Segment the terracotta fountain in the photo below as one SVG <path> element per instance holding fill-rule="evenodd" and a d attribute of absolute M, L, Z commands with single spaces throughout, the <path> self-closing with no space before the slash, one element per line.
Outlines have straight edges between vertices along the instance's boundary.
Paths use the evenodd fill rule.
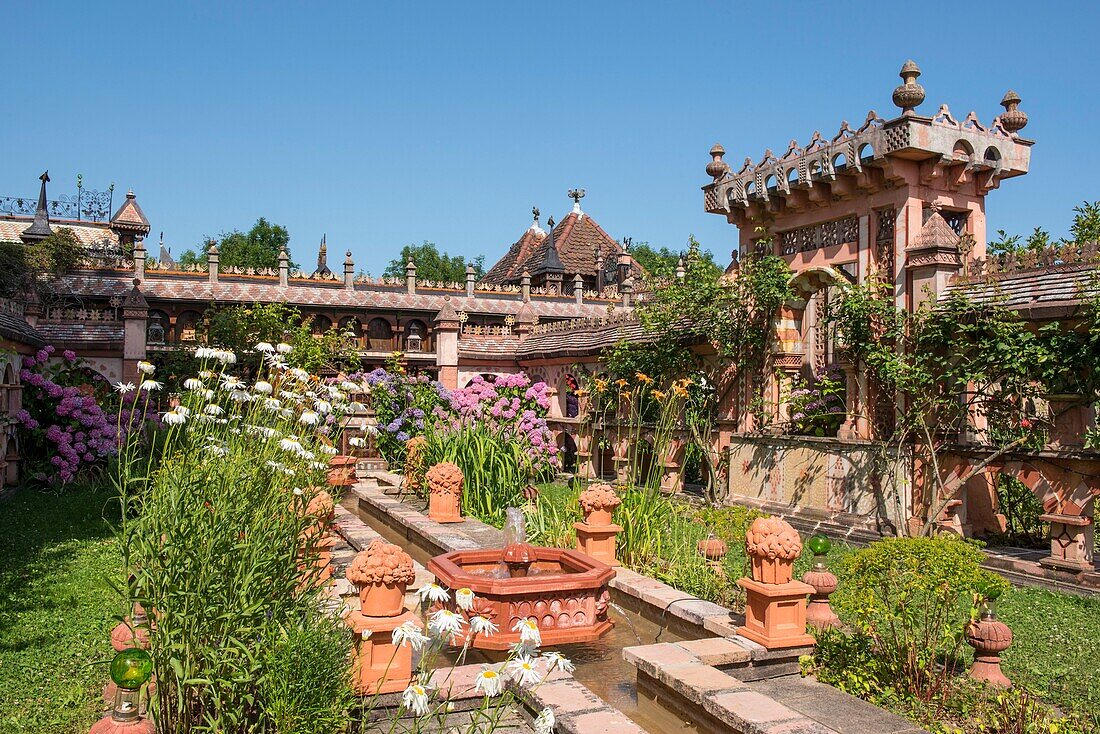
<path fill-rule="evenodd" d="M 608 617 L 609 595 L 607 585 L 615 575 L 615 569 L 577 550 L 534 546 L 526 543 L 523 514 L 519 509 L 509 507 L 504 548 L 455 551 L 432 558 L 427 566 L 441 584 L 452 589 L 470 589 L 474 596 L 470 610 L 456 609 L 468 618 L 477 615 L 487 618 L 499 627 L 499 632 L 490 636 L 476 635 L 471 644 L 475 648 L 505 650 L 519 641 L 519 633 L 513 629 L 520 620 L 532 619 L 538 624 L 543 646 L 597 640 L 614 626 Z M 455 639 L 459 646 L 466 642 L 465 631 Z"/>

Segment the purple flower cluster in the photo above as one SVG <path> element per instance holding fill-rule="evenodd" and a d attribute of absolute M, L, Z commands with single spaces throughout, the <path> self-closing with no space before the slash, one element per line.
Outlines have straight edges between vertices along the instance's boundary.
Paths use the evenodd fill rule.
<path fill-rule="evenodd" d="M 24 399 L 28 407 L 17 411 L 14 417 L 26 432 L 26 442 L 36 449 L 33 453 L 50 459 L 39 470 L 50 483 L 68 483 L 74 480 L 81 469 L 118 452 L 119 434 L 114 417 L 107 414 L 94 396 L 94 388 L 78 370 L 79 362 L 76 354 L 67 349 L 62 355 L 63 363 L 51 365 L 49 361 L 56 350 L 48 345 L 34 355 L 23 358 L 20 379 L 25 387 Z M 124 411 L 124 422 L 128 425 L 133 411 Z"/>

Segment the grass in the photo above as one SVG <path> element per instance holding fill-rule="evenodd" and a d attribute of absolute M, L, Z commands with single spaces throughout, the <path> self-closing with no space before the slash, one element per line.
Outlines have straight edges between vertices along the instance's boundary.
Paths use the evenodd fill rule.
<path fill-rule="evenodd" d="M 108 679 L 107 665 L 112 654 L 109 637 L 118 611 L 112 601 L 117 597 L 106 579 L 118 574 L 119 561 L 111 530 L 103 515 L 111 494 L 95 487 L 83 487 L 60 494 L 24 489 L 0 504 L 0 699 L 0 733 L 84 734 L 99 715 L 101 689 Z"/>

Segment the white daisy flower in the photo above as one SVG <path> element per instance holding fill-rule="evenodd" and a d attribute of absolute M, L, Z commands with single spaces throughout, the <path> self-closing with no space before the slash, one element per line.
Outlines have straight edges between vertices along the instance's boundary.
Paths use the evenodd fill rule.
<path fill-rule="evenodd" d="M 155 371 L 156 367 L 151 363 L 145 360 L 137 362 L 137 369 L 142 373 L 148 375 L 152 375 Z"/>
<path fill-rule="evenodd" d="M 349 445 L 354 447 L 361 448 L 366 447 L 367 443 L 365 439 L 358 437 L 351 437 L 348 441 Z"/>
<path fill-rule="evenodd" d="M 554 714 L 551 708 L 545 707 L 534 720 L 534 726 L 535 734 L 553 734 L 555 725 L 555 719 Z"/>
<path fill-rule="evenodd" d="M 357 413 L 365 411 L 365 406 L 361 403 L 357 401 L 351 401 L 347 406 L 347 411 Z"/>
<path fill-rule="evenodd" d="M 471 589 L 463 587 L 455 591 L 455 601 L 458 608 L 464 611 L 470 611 L 473 607 L 474 595 Z"/>
<path fill-rule="evenodd" d="M 281 371 L 286 368 L 286 361 L 280 356 L 276 354 L 267 354 L 265 357 L 266 361 L 270 368 Z"/>
<path fill-rule="evenodd" d="M 309 465 L 311 469 L 321 471 L 329 469 L 328 464 L 322 462 L 311 462 Z"/>
<path fill-rule="evenodd" d="M 200 391 L 204 389 L 204 385 L 202 381 L 196 378 L 188 378 L 183 382 L 183 386 L 186 390 L 195 391 Z"/>
<path fill-rule="evenodd" d="M 295 496 L 302 496 L 304 491 L 300 488 L 294 488 L 292 491 Z"/>
<path fill-rule="evenodd" d="M 402 646 L 408 644 L 414 651 L 418 651 L 426 644 L 430 641 L 430 638 L 422 633 L 416 623 L 409 621 L 395 628 L 391 634 L 392 644 L 396 646 Z"/>
<path fill-rule="evenodd" d="M 208 401 L 213 399 L 215 394 L 213 390 L 208 389 L 201 394 L 203 398 Z"/>
<path fill-rule="evenodd" d="M 557 669 L 561 670 L 567 673 L 573 673 L 575 669 L 575 665 L 567 658 L 557 651 L 550 651 L 542 654 L 542 659 L 547 661 L 549 671 Z"/>
<path fill-rule="evenodd" d="M 265 426 L 249 425 L 247 428 L 250 434 L 263 436 L 267 438 L 271 438 L 277 435 L 277 431 L 269 427 Z"/>
<path fill-rule="evenodd" d="M 317 412 L 323 415 L 330 413 L 332 410 L 332 405 L 328 401 L 320 400 L 315 401 L 315 408 Z"/>
<path fill-rule="evenodd" d="M 299 454 L 304 450 L 302 445 L 296 436 L 287 436 L 279 441 L 279 447 L 284 450 L 292 453 Z"/>
<path fill-rule="evenodd" d="M 284 355 L 289 354 L 293 350 L 292 346 L 284 342 L 280 342 L 282 343 L 277 344 L 275 348 L 278 353 Z"/>
<path fill-rule="evenodd" d="M 524 687 L 536 685 L 541 681 L 541 677 L 535 667 L 534 660 L 527 656 L 521 656 L 512 660 L 507 664 L 506 669 L 512 679 Z"/>
<path fill-rule="evenodd" d="M 264 353 L 274 353 L 274 347 L 270 343 L 266 342 L 261 342 L 256 344 L 254 348 L 256 351 Z"/>
<path fill-rule="evenodd" d="M 242 403 L 251 401 L 251 395 L 247 392 L 243 390 L 233 390 L 229 396 L 231 400 Z"/>
<path fill-rule="evenodd" d="M 460 615 L 447 609 L 441 609 L 432 614 L 429 619 L 429 631 L 433 632 L 441 638 L 449 641 L 453 639 L 461 630 L 463 619 Z"/>
<path fill-rule="evenodd" d="M 211 404 L 206 406 L 203 410 L 207 415 L 214 416 L 218 416 L 224 413 L 223 409 L 219 406 L 215 404 Z"/>
<path fill-rule="evenodd" d="M 421 586 L 417 593 L 420 598 L 421 602 L 437 602 L 444 603 L 449 601 L 449 595 L 446 589 L 434 582 Z"/>
<path fill-rule="evenodd" d="M 270 395 L 273 390 L 273 386 L 268 382 L 260 380 L 256 382 L 253 388 L 256 392 L 266 395 Z"/>
<path fill-rule="evenodd" d="M 520 634 L 520 641 L 526 645 L 541 646 L 541 634 L 536 620 L 532 618 L 518 620 L 512 629 Z"/>
<path fill-rule="evenodd" d="M 162 420 L 167 424 L 171 426 L 181 425 L 185 423 L 187 419 L 186 416 L 180 413 L 175 408 L 165 413 Z"/>
<path fill-rule="evenodd" d="M 283 418 L 288 419 L 294 417 L 294 411 L 288 408 L 284 408 L 279 411 L 279 415 Z"/>
<path fill-rule="evenodd" d="M 289 375 L 299 380 L 303 381 L 307 381 L 309 377 L 309 373 L 303 369 L 299 368 L 291 368 L 288 372 Z"/>
<path fill-rule="evenodd" d="M 221 384 L 224 389 L 230 390 L 243 389 L 245 386 L 242 380 L 236 376 L 232 375 L 225 375 L 223 374 L 221 378 Z"/>
<path fill-rule="evenodd" d="M 499 627 L 486 617 L 480 616 L 474 616 L 469 619 L 469 624 L 471 632 L 486 636 L 491 636 L 499 631 Z"/>
<path fill-rule="evenodd" d="M 221 350 L 214 355 L 216 359 L 223 364 L 228 365 L 235 364 L 237 360 L 236 356 L 233 352 Z"/>
<path fill-rule="evenodd" d="M 133 382 L 121 383 L 123 382 L 119 382 L 114 385 L 114 389 L 121 394 L 126 394 L 135 390 L 136 388 Z"/>
<path fill-rule="evenodd" d="M 188 417 L 191 415 L 191 411 L 188 407 L 181 405 L 174 407 L 175 411 L 183 416 Z"/>
<path fill-rule="evenodd" d="M 204 380 L 212 379 L 216 377 L 216 373 L 210 370 L 203 370 L 198 373 L 200 378 Z"/>
<path fill-rule="evenodd" d="M 221 446 L 213 444 L 205 446 L 205 451 L 214 455 L 218 457 L 224 457 L 229 453 L 226 449 Z"/>
<path fill-rule="evenodd" d="M 140 388 L 143 391 L 160 391 L 163 387 L 163 383 L 158 382 L 153 380 L 146 380 L 141 383 Z"/>
<path fill-rule="evenodd" d="M 311 410 L 307 410 L 302 412 L 301 416 L 299 418 L 300 422 L 306 425 L 316 425 L 319 419 L 319 414 L 316 412 Z"/>
<path fill-rule="evenodd" d="M 408 686 L 402 694 L 401 705 L 415 715 L 420 716 L 427 714 L 429 705 L 428 690 L 424 687 L 415 683 Z"/>
<path fill-rule="evenodd" d="M 276 398 L 268 398 L 264 400 L 264 408 L 272 412 L 277 412 L 281 409 L 282 405 L 281 401 Z"/>
<path fill-rule="evenodd" d="M 344 390 L 350 392 L 355 392 L 359 391 L 359 387 L 357 384 L 350 381 L 343 381 L 340 386 Z"/>
<path fill-rule="evenodd" d="M 199 347 L 195 349 L 194 356 L 198 359 L 203 360 L 213 358 L 215 355 L 217 350 L 207 347 Z"/>
<path fill-rule="evenodd" d="M 503 689 L 503 685 L 504 681 L 501 675 L 495 670 L 491 668 L 487 668 L 476 676 L 474 689 L 486 696 L 493 697 L 500 695 Z"/>
<path fill-rule="evenodd" d="M 321 452 L 331 456 L 335 456 L 340 452 L 334 447 L 326 445 L 322 445 L 318 448 Z"/>

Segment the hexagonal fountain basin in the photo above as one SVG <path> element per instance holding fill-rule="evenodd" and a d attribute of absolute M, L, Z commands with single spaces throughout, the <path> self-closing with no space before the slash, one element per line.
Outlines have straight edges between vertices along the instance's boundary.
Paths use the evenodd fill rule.
<path fill-rule="evenodd" d="M 432 558 L 427 567 L 443 585 L 453 590 L 468 588 L 474 593 L 473 609 L 464 614 L 485 616 L 499 626 L 499 632 L 491 636 L 477 635 L 471 645 L 479 649 L 506 650 L 521 639 L 513 629 L 519 620 L 534 619 L 539 627 L 543 647 L 597 640 L 614 626 L 608 617 L 609 592 L 606 586 L 615 575 L 614 569 L 576 550 L 539 547 L 532 547 L 534 557 L 525 577 L 510 577 L 502 562 L 504 549 L 467 550 L 455 551 Z M 465 631 L 455 642 L 463 645 L 466 641 Z"/>

